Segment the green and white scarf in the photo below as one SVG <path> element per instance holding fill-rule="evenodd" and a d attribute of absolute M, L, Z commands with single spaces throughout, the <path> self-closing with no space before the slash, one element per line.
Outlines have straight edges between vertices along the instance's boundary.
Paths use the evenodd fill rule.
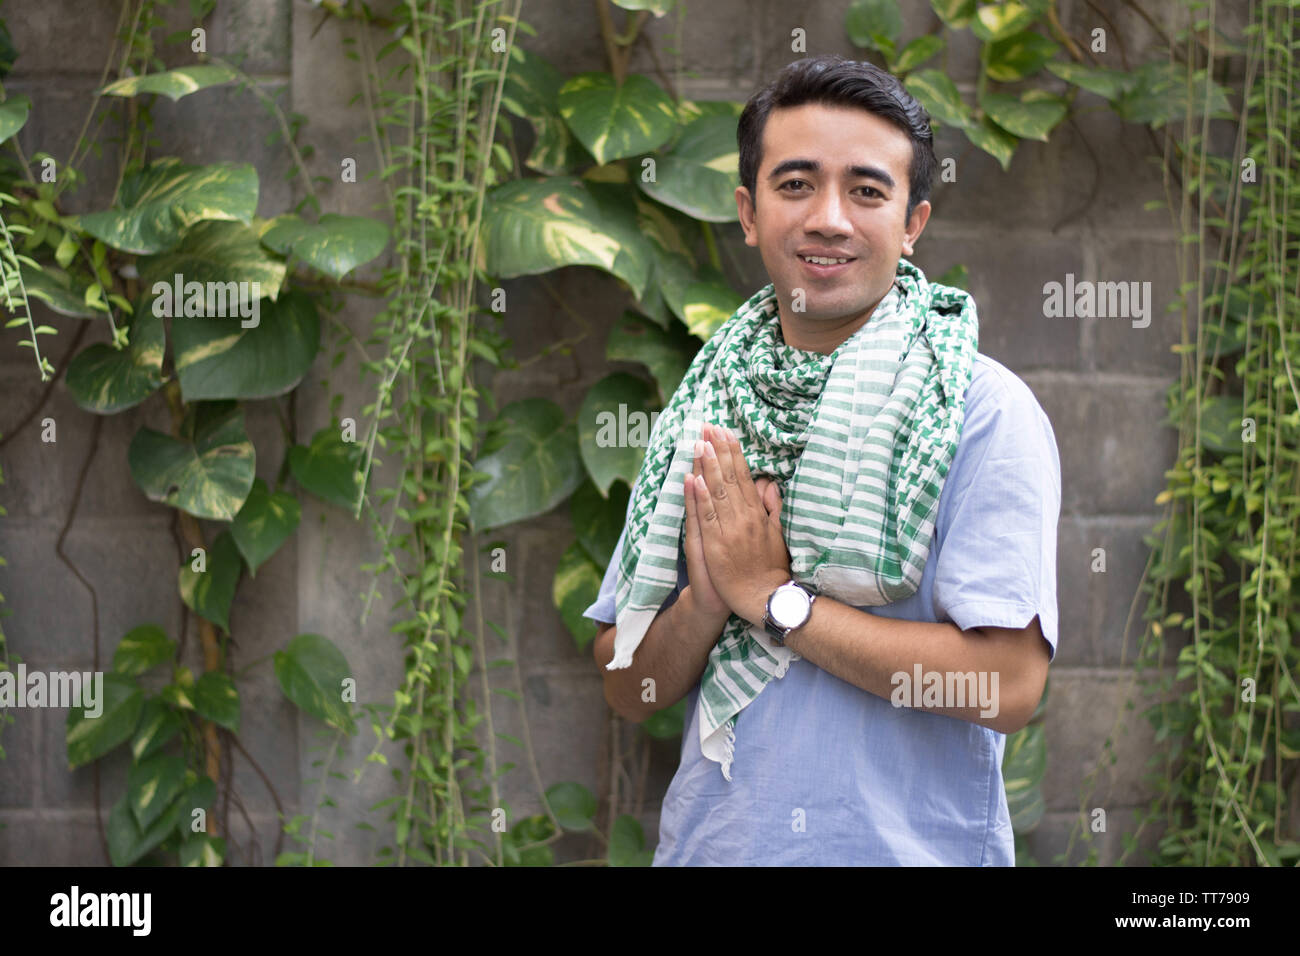
<path fill-rule="evenodd" d="M 781 521 L 794 579 L 850 606 L 878 606 L 902 600 L 917 591 L 929 552 L 940 494 L 959 440 L 979 332 L 974 300 L 960 289 L 929 283 L 920 269 L 900 258 L 895 282 L 866 323 L 828 356 L 784 345 L 773 284 L 758 291 L 729 318 L 699 351 L 652 432 L 631 503 L 617 581 L 617 627 L 612 670 L 630 666 L 635 651 L 676 583 L 684 539 L 683 479 L 693 468 L 693 449 L 704 423 L 727 426 L 737 435 L 752 474 L 772 476 L 782 493 Z M 783 677 L 795 652 L 772 644 L 764 629 L 732 614 L 703 671 L 698 705 L 701 749 L 731 779 L 735 718 L 773 678 Z"/>

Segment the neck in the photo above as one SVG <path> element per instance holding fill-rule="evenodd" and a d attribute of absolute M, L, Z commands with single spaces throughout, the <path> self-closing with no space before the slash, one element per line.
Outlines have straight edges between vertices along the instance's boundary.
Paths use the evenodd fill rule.
<path fill-rule="evenodd" d="M 783 339 L 788 346 L 801 350 L 827 354 L 831 353 L 869 321 L 875 310 L 888 292 L 883 294 L 862 313 L 852 317 L 830 321 L 809 321 L 805 315 L 790 312 L 783 303 L 778 311 Z"/>

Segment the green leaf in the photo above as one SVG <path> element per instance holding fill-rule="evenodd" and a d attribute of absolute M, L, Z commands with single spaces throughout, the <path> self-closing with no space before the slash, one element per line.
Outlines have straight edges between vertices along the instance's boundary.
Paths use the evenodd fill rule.
<path fill-rule="evenodd" d="M 210 86 L 217 86 L 235 81 L 238 77 L 231 69 L 215 64 L 202 64 L 197 66 L 182 66 L 164 73 L 148 73 L 140 77 L 124 77 L 113 82 L 99 91 L 102 96 L 137 96 L 150 92 L 167 96 L 174 101 Z"/>
<path fill-rule="evenodd" d="M 240 698 L 231 678 L 227 674 L 217 671 L 207 671 L 196 680 L 193 697 L 195 710 L 200 716 L 237 734 L 239 728 L 240 708 Z"/>
<path fill-rule="evenodd" d="M 981 6 L 975 13 L 970 25 L 973 33 L 982 40 L 990 42 L 1001 40 L 1020 32 L 1034 22 L 1037 15 L 1027 6 L 1017 1 Z"/>
<path fill-rule="evenodd" d="M 1202 402 L 1200 415 L 1199 434 L 1202 445 L 1221 454 L 1240 453 L 1243 449 L 1242 435 L 1243 425 L 1242 401 L 1240 397 L 1213 396 Z"/>
<path fill-rule="evenodd" d="M 111 811 L 106 826 L 106 833 L 112 865 L 122 867 L 131 865 L 163 841 L 175 828 L 182 813 L 181 800 L 174 801 L 153 823 L 147 830 L 141 830 L 128 805 L 128 797 L 124 794 Z"/>
<path fill-rule="evenodd" d="M 238 550 L 229 531 L 221 531 L 206 554 L 205 570 L 201 572 L 193 570 L 194 559 L 188 557 L 178 571 L 178 587 L 184 603 L 202 617 L 216 624 L 229 634 L 230 629 L 228 617 L 242 567 Z"/>
<path fill-rule="evenodd" d="M 592 158 L 569 130 L 558 110 L 558 93 L 566 78 L 542 57 L 515 45 L 510 48 L 511 61 L 502 92 L 502 106 L 508 111 L 528 121 L 536 133 L 534 146 L 525 163 L 528 167 L 546 175 L 562 175 L 589 164 Z"/>
<path fill-rule="evenodd" d="M 195 834 L 189 839 L 182 842 L 179 851 L 179 862 L 182 867 L 220 867 L 225 857 L 226 844 L 224 839 L 203 834 Z"/>
<path fill-rule="evenodd" d="M 573 638 L 579 651 L 584 650 L 596 636 L 596 623 L 582 614 L 598 597 L 603 574 L 601 570 L 575 541 L 563 553 L 555 574 L 552 591 L 553 603 Z"/>
<path fill-rule="evenodd" d="M 1031 724 L 1008 736 L 1005 744 L 1003 766 L 1004 787 L 1014 832 L 1018 834 L 1027 833 L 1037 825 L 1046 808 L 1041 788 L 1046 766 L 1046 744 L 1044 727 L 1040 724 Z"/>
<path fill-rule="evenodd" d="M 988 46 L 986 72 L 991 79 L 1006 83 L 1015 82 L 1039 71 L 1060 49 L 1057 43 L 1033 31 L 1025 31 L 993 42 Z"/>
<path fill-rule="evenodd" d="M 723 281 L 710 278 L 703 281 L 692 282 L 682 293 L 680 313 L 689 331 L 702 341 L 707 341 L 718 328 L 733 316 L 744 300 Z M 666 292 L 666 297 L 672 296 L 673 292 Z"/>
<path fill-rule="evenodd" d="M 881 51 L 891 58 L 902 27 L 902 17 L 896 0 L 855 0 L 846 11 L 844 25 L 849 39 L 856 46 Z"/>
<path fill-rule="evenodd" d="M 320 324 L 314 302 L 304 293 L 291 290 L 275 301 L 259 299 L 256 325 L 246 328 L 240 318 L 175 317 L 172 323 L 173 352 L 183 397 L 188 402 L 201 400 L 266 398 L 286 394 L 296 388 L 310 369 L 320 346 Z"/>
<path fill-rule="evenodd" d="M 358 505 L 362 490 L 361 468 L 363 451 L 357 442 L 344 441 L 339 426 L 327 426 L 314 433 L 310 447 L 296 446 L 290 450 L 290 469 L 294 478 L 303 489 L 349 512 L 354 512 Z"/>
<path fill-rule="evenodd" d="M 933 119 L 944 125 L 964 128 L 973 124 L 971 113 L 951 79 L 937 70 L 928 69 L 911 73 L 904 81 L 905 87 L 921 104 Z"/>
<path fill-rule="evenodd" d="M 255 577 L 255 570 L 273 555 L 298 526 L 301 518 L 301 504 L 295 496 L 286 492 L 271 493 L 264 480 L 257 478 L 243 506 L 233 520 L 230 530 L 235 543 L 249 570 L 250 576 Z"/>
<path fill-rule="evenodd" d="M 647 241 L 652 254 L 653 271 L 639 304 L 647 317 L 662 329 L 668 329 L 672 324 L 668 289 L 676 290 L 673 299 L 679 306 L 682 293 L 696 278 L 696 268 L 693 250 L 684 237 L 695 232 L 698 228 L 696 223 L 678 211 L 638 195 L 636 201 L 638 227 Z"/>
<path fill-rule="evenodd" d="M 170 661 L 176 656 L 177 644 L 168 638 L 162 628 L 154 624 L 145 624 L 135 627 L 123 636 L 114 653 L 113 669 L 116 673 L 130 677 L 140 675 L 155 667 Z"/>
<path fill-rule="evenodd" d="M 344 680 L 354 675 L 345 657 L 331 641 L 319 634 L 305 633 L 296 636 L 285 649 L 274 654 L 274 670 L 284 694 L 303 711 L 350 735 L 355 732 L 355 724 L 350 710 L 342 698 Z"/>
<path fill-rule="evenodd" d="M 936 284 L 950 286 L 965 290 L 968 289 L 969 274 L 967 266 L 963 264 L 956 264 L 946 271 L 935 280 Z"/>
<path fill-rule="evenodd" d="M 558 405 L 548 399 L 526 399 L 510 403 L 501 410 L 500 419 L 507 421 L 503 447 L 477 459 L 474 469 L 488 474 L 487 480 L 474 486 L 468 494 L 475 526 L 480 532 L 547 513 L 568 497 L 584 479 L 575 425 L 565 421 L 565 415 Z"/>
<path fill-rule="evenodd" d="M 143 693 L 132 678 L 113 673 L 103 675 L 102 700 L 94 702 L 100 710 L 99 716 L 88 716 L 82 707 L 70 707 L 66 720 L 66 744 L 69 769 L 74 769 L 97 759 L 131 737 L 138 721 L 143 705 Z M 83 703 L 87 703 L 83 691 Z"/>
<path fill-rule="evenodd" d="M 98 92 L 102 95 L 132 97 L 142 94 L 162 94 L 175 101 L 186 95 L 206 88 L 225 84 L 237 79 L 236 73 L 224 66 L 215 64 L 204 64 L 177 68 L 163 72 L 122 78 L 105 86 Z"/>
<path fill-rule="evenodd" d="M 1158 128 L 1166 123 L 1182 120 L 1189 107 L 1188 93 L 1183 66 L 1163 61 L 1145 63 L 1133 72 L 1133 84 L 1120 95 L 1113 104 L 1118 116 L 1129 122 L 1148 124 Z M 1194 80 L 1191 106 L 1198 117 L 1203 111 L 1213 118 L 1231 118 L 1232 114 L 1225 88 L 1213 81 L 1207 97 L 1203 77 Z"/>
<path fill-rule="evenodd" d="M 653 81 L 638 74 L 629 74 L 620 86 L 609 73 L 585 72 L 569 78 L 558 92 L 558 110 L 577 138 L 601 165 L 616 159 L 649 152 L 667 141 L 677 129 L 676 113 L 670 97 Z"/>
<path fill-rule="evenodd" d="M 22 94 L 11 96 L 0 104 L 0 144 L 4 143 L 20 131 L 27 121 L 31 105 L 29 97 Z"/>
<path fill-rule="evenodd" d="M 676 0 L 610 0 L 614 5 L 623 9 L 634 11 L 639 11 L 643 10 L 651 12 L 657 19 L 666 15 L 673 7 Z"/>
<path fill-rule="evenodd" d="M 1072 84 L 1090 92 L 1112 101 L 1136 83 L 1138 77 L 1123 71 L 1105 68 L 1091 67 L 1069 61 L 1054 61 L 1045 65 L 1050 72 Z"/>
<path fill-rule="evenodd" d="M 175 246 L 189 227 L 202 220 L 236 220 L 248 223 L 256 212 L 258 193 L 257 172 L 251 164 L 219 163 L 201 167 L 184 165 L 175 157 L 167 157 L 125 178 L 119 192 L 119 205 L 113 209 L 84 215 L 75 218 L 80 227 L 113 248 L 142 255 L 162 252 Z"/>
<path fill-rule="evenodd" d="M 387 226 L 378 220 L 362 216 L 347 216 L 328 213 L 321 216 L 318 224 L 310 224 L 291 214 L 283 215 L 273 220 L 262 236 L 262 242 L 275 251 L 286 255 L 292 254 L 318 270 L 339 280 L 352 270 L 377 258 L 387 246 L 389 238 Z"/>
<path fill-rule="evenodd" d="M 159 754 L 133 765 L 128 773 L 127 788 L 127 802 L 141 831 L 145 831 L 162 815 L 180 794 L 184 787 L 186 765 L 183 757 Z"/>
<path fill-rule="evenodd" d="M 639 165 L 633 167 L 633 174 L 640 189 L 653 198 L 698 220 L 721 223 L 738 221 L 738 212 L 734 192 L 739 179 L 737 133 L 737 118 L 730 115 L 710 115 L 706 114 L 686 125 L 670 151 L 656 157 L 655 181 L 644 182 Z"/>
<path fill-rule="evenodd" d="M 652 399 L 650 387 L 641 379 L 625 373 L 613 373 L 595 384 L 586 394 L 579 413 L 578 437 L 582 460 L 593 482 L 602 495 L 606 495 L 612 482 L 620 478 L 631 487 L 640 469 L 652 429 L 650 409 Z"/>
<path fill-rule="evenodd" d="M 630 495 L 629 487 L 619 481 L 610 487 L 608 498 L 603 496 L 591 481 L 587 479 L 573 494 L 570 500 L 570 518 L 579 544 L 599 569 L 608 568 L 625 522 Z"/>
<path fill-rule="evenodd" d="M 100 414 L 111 414 L 140 404 L 164 384 L 162 369 L 166 344 L 165 324 L 142 301 L 128 322 L 129 346 L 119 350 L 106 343 L 95 343 L 82 350 L 70 361 L 66 374 L 67 387 L 77 405 L 84 410 Z"/>
<path fill-rule="evenodd" d="M 615 323 L 611 329 L 606 348 L 606 360 L 611 361 L 632 361 L 644 365 L 655 379 L 661 404 L 666 405 L 680 383 L 700 346 L 700 342 L 675 323 L 666 332 L 629 309 Z"/>
<path fill-rule="evenodd" d="M 225 315 L 225 322 L 252 320 L 252 303 L 263 297 L 277 299 L 286 274 L 286 264 L 271 255 L 261 243 L 256 228 L 237 222 L 213 220 L 200 222 L 191 227 L 178 245 L 162 254 L 142 258 L 138 263 L 140 287 L 151 291 L 151 307 L 173 316 Z M 182 276 L 181 296 L 175 294 L 176 275 Z"/>
<path fill-rule="evenodd" d="M 1008 170 L 1016 147 L 1020 142 L 1019 138 L 997 126 L 984 117 L 979 124 L 967 128 L 963 131 L 971 142 L 995 158 L 999 163 L 1004 171 Z"/>
<path fill-rule="evenodd" d="M 102 311 L 85 305 L 86 287 L 75 286 L 69 274 L 51 264 L 43 264 L 39 270 L 24 263 L 20 267 L 23 284 L 28 296 L 38 298 L 54 311 L 63 315 L 78 318 L 101 318 L 106 314 Z"/>
<path fill-rule="evenodd" d="M 180 439 L 143 427 L 135 435 L 128 450 L 128 461 L 133 479 L 149 498 L 201 518 L 229 521 L 237 514 L 248 494 L 255 476 L 255 451 L 244 430 L 242 409 L 231 403 L 202 403 L 197 408 L 193 441 Z"/>
<path fill-rule="evenodd" d="M 1049 133 L 1066 115 L 1067 105 L 1063 99 L 1040 90 L 1031 90 L 1019 97 L 1003 93 L 986 93 L 980 105 L 990 119 L 1005 130 L 1022 138 L 1046 141 Z"/>
<path fill-rule="evenodd" d="M 639 726 L 654 739 L 668 739 L 679 738 L 683 732 L 685 724 L 685 713 L 686 699 L 684 698 L 671 706 L 655 711 Z"/>
<path fill-rule="evenodd" d="M 891 65 L 891 72 L 898 74 L 909 72 L 922 64 L 941 51 L 945 45 L 944 39 L 940 35 L 927 34 L 916 38 L 903 49 L 896 60 Z"/>
<path fill-rule="evenodd" d="M 154 754 L 166 743 L 180 733 L 183 723 L 179 715 L 159 697 L 150 697 L 144 703 L 138 725 L 131 743 L 132 760 L 140 761 Z"/>
<path fill-rule="evenodd" d="M 622 814 L 615 819 L 611 829 L 608 851 L 609 866 L 651 866 L 653 853 L 645 850 L 645 840 L 643 828 L 636 818 L 628 814 Z"/>
<path fill-rule="evenodd" d="M 600 268 L 627 282 L 638 299 L 644 295 L 652 264 L 651 248 L 638 229 L 635 215 L 622 215 L 616 206 L 601 204 L 591 184 L 575 177 L 560 177 L 543 180 L 515 180 L 493 190 L 488 197 L 483 226 L 484 269 L 502 279 L 549 272 L 563 266 L 588 265 Z"/>
<path fill-rule="evenodd" d="M 961 29 L 967 26 L 976 9 L 977 0 L 931 0 L 931 5 L 933 9 L 945 25 L 953 29 Z"/>
<path fill-rule="evenodd" d="M 583 831 L 592 829 L 592 820 L 597 810 L 596 799 L 586 787 L 574 782 L 564 782 L 553 785 L 546 791 L 545 796 L 548 805 L 562 828 L 566 830 Z"/>

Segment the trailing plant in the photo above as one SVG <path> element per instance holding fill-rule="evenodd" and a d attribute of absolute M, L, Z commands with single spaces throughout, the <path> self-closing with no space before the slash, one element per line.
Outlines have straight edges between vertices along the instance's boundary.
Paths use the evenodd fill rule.
<path fill-rule="evenodd" d="M 8 97 L 0 83 L 0 142 L 11 147 L 0 175 L 0 203 L 7 205 L 1 250 L 8 327 L 25 326 L 43 381 L 58 373 L 40 352 L 38 336 L 58 330 L 34 323 L 29 300 L 37 298 L 54 313 L 84 321 L 70 354 L 90 324 L 105 323 L 110 341 L 82 348 L 66 365 L 66 386 L 79 407 L 94 416 L 92 440 L 58 551 L 83 584 L 86 580 L 60 549 L 72 521 L 104 417 L 159 399 L 170 412 L 170 432 L 140 427 L 126 452 L 132 479 L 147 497 L 172 508 L 183 556 L 175 584 L 184 607 L 179 643 L 154 623 L 141 623 L 120 638 L 103 681 L 102 714 L 71 707 L 65 732 L 69 768 L 93 765 L 125 744 L 130 752 L 127 787 L 100 828 L 107 856 L 117 865 L 168 860 L 188 865 L 219 865 L 227 855 L 231 799 L 243 810 L 230 782 L 235 749 L 270 783 L 239 740 L 241 701 L 236 678 L 266 661 L 253 661 L 237 673 L 229 616 L 240 581 L 265 565 L 298 526 L 302 504 L 290 485 L 351 509 L 356 486 L 349 464 L 355 457 L 333 425 L 315 434 L 310 447 L 296 446 L 292 394 L 319 352 L 320 322 L 313 297 L 292 286 L 290 266 L 298 264 L 330 285 L 383 252 L 387 228 L 367 218 L 322 215 L 313 223 L 291 213 L 266 221 L 257 218 L 258 177 L 252 165 L 226 162 L 194 167 L 155 153 L 151 107 L 158 94 L 176 100 L 220 84 L 248 86 L 276 117 L 287 148 L 300 159 L 290 122 L 236 65 L 203 55 L 209 2 L 190 3 L 196 27 L 177 36 L 198 58 L 196 64 L 168 70 L 155 49 L 163 0 L 123 3 L 117 35 L 101 83 L 68 160 L 38 152 L 28 161 L 16 136 L 31 110 L 26 97 Z M 347 660 L 325 636 L 300 633 L 272 656 L 280 687 L 300 709 L 345 732 L 354 733 Z M 63 210 L 82 181 L 79 153 L 101 145 L 85 134 L 102 105 L 126 102 L 117 186 L 109 208 L 74 216 Z M 244 428 L 245 407 L 252 401 L 272 401 L 284 429 L 285 453 L 273 486 L 256 477 L 257 453 Z M 197 616 L 203 663 L 197 671 L 183 662 L 189 612 Z M 94 667 L 102 669 L 96 623 Z M 215 538 L 200 522 L 217 523 Z M 43 423 L 53 438 L 59 422 Z M 291 396 L 287 420 L 280 400 Z"/>
<path fill-rule="evenodd" d="M 1196 866 L 1297 865 L 1300 840 L 1294 826 L 1300 734 L 1300 650 L 1291 638 L 1300 625 L 1296 532 L 1300 514 L 1300 285 L 1300 178 L 1294 140 L 1300 117 L 1296 93 L 1296 12 L 1293 3 L 1252 0 L 1241 38 L 1227 37 L 1216 2 L 1189 2 L 1173 48 L 1189 108 L 1167 140 L 1172 170 L 1166 181 L 1171 216 L 1180 230 L 1181 376 L 1167 393 L 1168 423 L 1178 431 L 1178 454 L 1158 500 L 1163 517 L 1147 540 L 1152 552 L 1140 593 L 1148 594 L 1137 664 L 1145 715 L 1163 749 L 1152 758 L 1156 795 L 1124 842 L 1124 859 L 1138 851 L 1137 838 L 1148 825 L 1164 824 L 1151 863 Z M 1220 123 L 1210 76 L 1230 68 L 1242 72 L 1242 89 L 1228 123 Z"/>

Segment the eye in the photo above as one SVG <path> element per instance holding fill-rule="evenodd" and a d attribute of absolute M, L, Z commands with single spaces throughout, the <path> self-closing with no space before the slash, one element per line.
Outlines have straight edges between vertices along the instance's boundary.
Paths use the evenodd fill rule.
<path fill-rule="evenodd" d="M 782 189 L 795 183 L 803 183 L 806 185 L 805 181 L 797 179 L 793 180 L 789 180 L 781 184 L 781 186 L 777 189 Z"/>
<path fill-rule="evenodd" d="M 864 186 L 859 188 L 866 190 L 867 194 L 875 194 L 873 195 L 869 195 L 869 198 L 884 198 L 882 193 L 878 190 L 869 186 Z"/>

